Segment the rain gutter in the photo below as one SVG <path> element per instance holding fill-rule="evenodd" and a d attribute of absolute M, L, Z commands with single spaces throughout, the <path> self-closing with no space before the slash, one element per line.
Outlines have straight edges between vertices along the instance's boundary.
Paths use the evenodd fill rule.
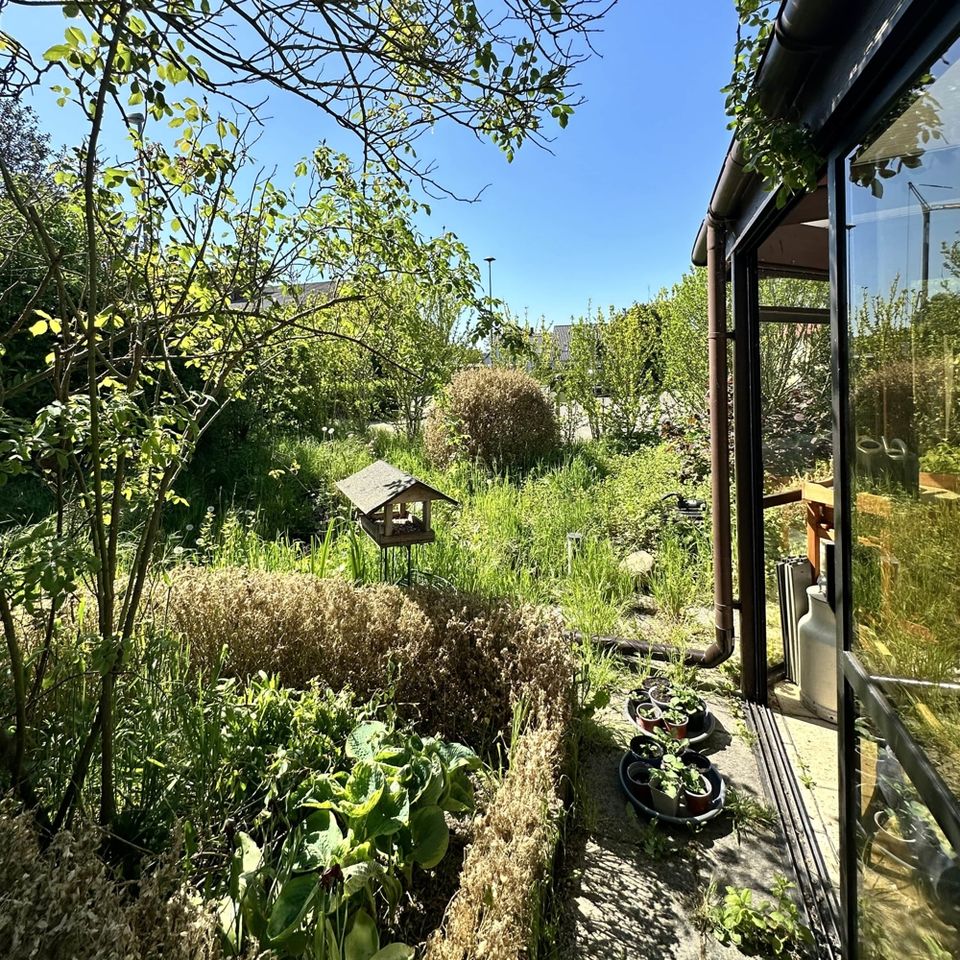
<path fill-rule="evenodd" d="M 773 118 L 780 118 L 795 101 L 809 74 L 813 62 L 836 40 L 838 15 L 854 4 L 850 0 L 785 0 L 775 21 L 773 33 L 754 82 L 754 91 L 765 114 Z M 756 176 L 754 172 L 746 169 L 746 160 L 740 143 L 735 137 L 729 147 L 709 204 L 707 218 L 702 222 L 692 252 L 692 262 L 698 266 L 705 266 L 707 261 L 707 224 L 711 217 L 716 221 L 728 221 L 734 217 L 744 194 Z"/>

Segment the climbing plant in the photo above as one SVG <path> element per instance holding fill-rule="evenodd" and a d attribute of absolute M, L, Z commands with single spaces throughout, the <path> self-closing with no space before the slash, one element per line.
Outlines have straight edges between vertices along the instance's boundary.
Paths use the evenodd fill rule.
<path fill-rule="evenodd" d="M 779 0 L 735 0 L 738 22 L 731 80 L 721 91 L 726 94 L 726 112 L 730 119 L 729 128 L 733 130 L 746 158 L 746 169 L 754 171 L 761 176 L 768 190 L 778 190 L 777 202 L 781 207 L 792 193 L 812 191 L 815 187 L 822 159 L 814 145 L 811 130 L 796 118 L 769 116 L 763 107 L 755 85 L 757 74 L 775 25 L 776 13 L 780 6 Z"/>

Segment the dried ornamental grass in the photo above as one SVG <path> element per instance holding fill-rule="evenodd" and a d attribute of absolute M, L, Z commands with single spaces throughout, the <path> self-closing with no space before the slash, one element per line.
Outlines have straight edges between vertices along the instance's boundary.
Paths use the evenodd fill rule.
<path fill-rule="evenodd" d="M 97 853 L 97 835 L 92 829 L 58 833 L 47 849 L 41 852 L 30 814 L 17 814 L 13 803 L 0 804 L 0 955 L 7 960 L 218 960 L 221 955 L 215 915 L 198 904 L 177 882 L 173 856 L 141 885 L 135 900 L 115 881 Z"/>
<path fill-rule="evenodd" d="M 536 914 L 541 907 L 540 898 L 558 840 L 562 806 L 558 790 L 563 733 L 559 726 L 543 722 L 523 733 L 514 749 L 510 769 L 476 829 L 474 839 L 466 853 L 459 890 L 449 905 L 442 927 L 428 941 L 423 960 L 516 960 L 528 954 Z"/>
<path fill-rule="evenodd" d="M 557 446 L 559 434 L 553 405 L 538 382 L 523 371 L 479 366 L 457 373 L 429 414 L 424 431 L 424 442 L 428 456 L 436 464 L 445 465 L 460 457 L 479 462 L 490 468 L 505 470 L 525 467 L 550 454 Z"/>
<path fill-rule="evenodd" d="M 562 724 L 568 719 L 574 671 L 573 656 L 556 616 L 532 607 L 517 607 L 429 590 L 406 592 L 389 585 L 359 587 L 338 579 L 320 579 L 301 573 L 270 573 L 238 569 L 183 568 L 172 575 L 165 611 L 169 623 L 188 639 L 194 664 L 213 666 L 224 655 L 223 672 L 243 678 L 261 670 L 278 675 L 283 684 L 301 688 L 314 679 L 335 689 L 351 688 L 364 699 L 389 689 L 403 719 L 418 720 L 424 730 L 480 746 L 509 725 L 514 704 L 524 695 L 543 703 L 543 714 Z"/>

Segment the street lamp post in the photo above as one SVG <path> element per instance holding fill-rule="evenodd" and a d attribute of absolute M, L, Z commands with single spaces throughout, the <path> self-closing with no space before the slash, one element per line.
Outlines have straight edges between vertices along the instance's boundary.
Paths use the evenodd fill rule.
<path fill-rule="evenodd" d="M 492 315 L 492 266 L 496 259 L 493 255 L 484 258 L 488 266 L 488 289 L 487 302 L 488 310 Z M 491 325 L 490 342 L 490 360 L 491 366 L 493 365 L 495 346 L 495 333 Z"/>

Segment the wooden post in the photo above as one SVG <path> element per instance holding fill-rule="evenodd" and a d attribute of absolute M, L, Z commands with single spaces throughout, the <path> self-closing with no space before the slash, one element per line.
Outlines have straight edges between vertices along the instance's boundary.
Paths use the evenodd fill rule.
<path fill-rule="evenodd" d="M 431 527 L 431 509 L 432 501 L 428 499 L 423 501 L 423 506 L 422 515 L 424 531 L 430 531 Z"/>
<path fill-rule="evenodd" d="M 384 538 L 392 536 L 393 530 L 393 503 L 387 503 L 384 507 Z"/>

